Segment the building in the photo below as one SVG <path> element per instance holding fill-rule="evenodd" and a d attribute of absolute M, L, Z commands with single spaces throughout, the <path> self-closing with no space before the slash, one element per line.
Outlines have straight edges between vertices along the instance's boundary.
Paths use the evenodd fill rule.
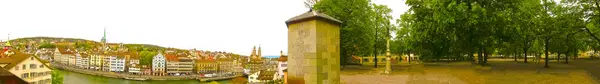
<path fill-rule="evenodd" d="M 152 64 L 152 74 L 155 75 L 166 75 L 165 71 L 166 65 L 166 59 L 160 51 L 156 56 L 153 57 Z"/>
<path fill-rule="evenodd" d="M 218 68 L 218 73 L 225 74 L 225 73 L 230 74 L 228 73 L 233 74 L 232 71 L 233 73 L 235 66 L 234 68 L 234 64 L 235 64 L 233 59 L 227 58 L 218 58 L 217 61 L 219 68 L 218 66 L 219 70 Z"/>
<path fill-rule="evenodd" d="M 73 55 L 66 55 L 66 56 L 68 60 L 68 65 L 71 66 L 76 67 L 77 61 L 77 56 L 79 56 L 79 54 L 75 52 Z"/>
<path fill-rule="evenodd" d="M 261 71 L 257 71 L 257 72 L 250 75 L 249 74 L 248 81 L 250 83 L 265 83 L 270 82 L 275 80 L 276 74 L 278 72 L 273 71 L 259 70 Z"/>
<path fill-rule="evenodd" d="M 152 75 L 152 68 L 149 66 L 145 65 L 141 65 L 140 70 L 141 75 Z"/>
<path fill-rule="evenodd" d="M 110 57 L 109 58 L 110 62 L 110 70 L 108 71 L 115 72 L 124 72 L 125 70 L 125 64 L 126 60 L 125 62 L 126 57 L 125 59 L 126 55 L 125 57 L 126 54 L 120 52 L 118 53 L 112 53 L 106 56 Z"/>
<path fill-rule="evenodd" d="M 127 70 L 129 73 L 136 74 L 141 74 L 141 66 L 139 60 L 140 62 L 139 58 L 140 59 L 139 55 L 131 53 L 130 52 L 129 62 L 128 61 L 126 68 L 127 66 Z"/>
<path fill-rule="evenodd" d="M 2 68 L 0 68 L 0 84 L 24 84 L 28 83 L 24 80 L 13 74 L 7 70 L 6 70 Z"/>
<path fill-rule="evenodd" d="M 0 59 L 0 67 L 1 67 L 5 70 L 7 70 L 21 79 L 31 84 L 51 84 L 52 79 L 51 72 L 52 74 L 52 69 L 46 65 L 42 63 L 40 59 L 34 56 L 16 51 L 14 53 L 11 49 L 11 51 L 5 51 L 0 54 L 4 57 Z"/>
<path fill-rule="evenodd" d="M 195 61 L 196 66 L 195 64 L 195 69 L 196 73 L 201 74 L 209 74 L 216 73 L 218 70 L 218 65 L 216 61 L 211 59 L 200 59 L 198 60 Z"/>
<path fill-rule="evenodd" d="M 177 74 L 190 74 L 193 72 L 193 68 L 194 64 L 193 60 L 191 59 L 186 55 L 182 53 L 167 53 L 169 54 L 165 54 L 167 63 L 166 62 L 166 67 L 167 73 L 172 75 Z"/>
<path fill-rule="evenodd" d="M 102 63 L 102 69 L 101 67 L 102 71 L 104 71 L 109 72 L 111 68 L 111 63 L 112 65 L 111 60 L 112 58 L 117 56 L 110 56 L 112 54 L 108 53 L 104 53 L 102 56 L 102 61 L 101 65 Z M 114 55 L 113 53 L 112 55 Z M 117 58 L 113 58 L 115 59 Z"/>
<path fill-rule="evenodd" d="M 89 59 L 89 54 L 81 53 L 82 54 L 77 54 L 76 57 L 76 67 L 84 69 L 88 69 L 89 67 L 89 62 L 90 64 Z"/>
<path fill-rule="evenodd" d="M 54 59 L 53 61 L 57 63 L 63 64 L 67 64 L 66 65 L 70 62 L 69 61 L 68 57 L 70 57 L 75 55 L 73 51 L 71 51 L 71 49 L 60 48 L 56 48 L 54 52 L 53 59 Z"/>
<path fill-rule="evenodd" d="M 141 65 L 137 64 L 128 64 L 128 70 L 127 71 L 132 74 L 141 74 L 142 73 L 141 70 Z"/>
<path fill-rule="evenodd" d="M 94 53 L 92 53 L 89 58 L 90 62 L 89 64 L 90 68 L 90 69 L 95 70 L 101 70 L 102 68 L 103 61 L 103 57 L 104 57 L 102 53 L 96 52 Z"/>
<path fill-rule="evenodd" d="M 277 69 L 278 73 L 279 76 L 275 77 L 278 79 L 283 78 L 284 74 L 284 70 L 288 69 L 287 68 L 287 55 L 283 55 L 283 54 L 282 50 L 281 53 L 280 51 L 281 55 L 278 59 Z"/>
<path fill-rule="evenodd" d="M 264 69 L 263 64 L 262 57 L 259 55 L 257 55 L 256 48 L 257 47 L 254 47 L 251 54 L 249 58 L 249 62 L 247 62 L 247 66 L 248 66 L 249 73 L 245 73 L 247 74 L 251 74 L 256 73 L 256 72 L 261 70 Z M 259 45 L 259 50 L 258 54 L 260 54 L 260 47 Z"/>

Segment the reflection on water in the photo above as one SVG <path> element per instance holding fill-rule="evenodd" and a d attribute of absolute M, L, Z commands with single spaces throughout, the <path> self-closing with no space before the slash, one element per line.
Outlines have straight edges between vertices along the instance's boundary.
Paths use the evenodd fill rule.
<path fill-rule="evenodd" d="M 63 83 L 66 84 L 199 84 L 204 83 L 206 82 L 201 82 L 197 80 L 168 80 L 162 81 L 154 80 L 144 81 L 140 81 L 121 79 L 113 78 L 97 76 L 90 75 L 67 71 L 59 70 L 63 76 L 64 78 Z M 222 84 L 226 84 L 230 81 L 228 80 L 217 81 Z M 57 70 L 59 69 L 54 69 Z"/>

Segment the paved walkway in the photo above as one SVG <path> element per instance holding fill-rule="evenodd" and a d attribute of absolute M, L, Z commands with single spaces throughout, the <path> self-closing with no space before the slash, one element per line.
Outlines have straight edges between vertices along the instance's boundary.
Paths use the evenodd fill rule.
<path fill-rule="evenodd" d="M 440 62 L 439 64 L 433 63 L 393 66 L 393 73 L 389 75 L 381 74 L 385 67 L 374 68 L 371 66 L 347 66 L 342 68 L 341 79 L 342 84 L 599 84 L 594 77 L 600 76 L 600 67 L 596 64 L 600 64 L 600 60 L 592 62 L 586 62 L 582 60 L 574 60 L 572 64 L 565 64 L 553 62 L 550 63 L 551 68 L 543 68 L 543 64 L 531 63 L 526 64 L 519 62 L 489 60 L 490 65 L 485 67 L 474 65 L 468 62 L 458 62 L 450 63 Z M 577 64 L 581 61 L 583 64 Z"/>

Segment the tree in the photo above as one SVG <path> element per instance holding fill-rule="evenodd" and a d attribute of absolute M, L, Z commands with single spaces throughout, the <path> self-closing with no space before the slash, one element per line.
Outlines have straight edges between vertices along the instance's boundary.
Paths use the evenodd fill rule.
<path fill-rule="evenodd" d="M 59 73 L 61 73 L 61 72 L 57 70 L 53 70 L 51 76 L 52 74 L 52 84 L 63 84 L 63 75 Z"/>
<path fill-rule="evenodd" d="M 371 4 L 369 0 L 320 0 L 313 5 L 313 10 L 321 12 L 340 20 L 343 21 L 340 31 L 340 64 L 343 65 L 347 64 L 346 62 L 353 56 L 363 56 L 380 52 L 372 52 L 375 48 L 371 47 L 379 43 L 374 40 L 379 39 L 384 39 L 385 34 L 376 34 L 375 30 L 376 31 L 382 31 L 378 33 L 384 33 L 385 28 L 391 27 L 389 21 L 391 17 L 389 15 L 390 9 L 385 6 L 373 4 Z M 385 40 L 380 40 L 381 44 L 376 45 L 383 45 Z M 375 35 L 381 35 L 381 38 L 375 38 Z M 383 46 L 377 48 L 383 49 L 385 47 Z"/>
<path fill-rule="evenodd" d="M 41 45 L 37 48 L 56 48 L 56 45 L 47 43 L 42 43 L 44 44 L 39 44 Z"/>
<path fill-rule="evenodd" d="M 152 63 L 152 61 L 153 57 L 157 55 L 158 54 L 157 51 L 141 51 L 140 54 L 140 65 L 151 65 Z"/>

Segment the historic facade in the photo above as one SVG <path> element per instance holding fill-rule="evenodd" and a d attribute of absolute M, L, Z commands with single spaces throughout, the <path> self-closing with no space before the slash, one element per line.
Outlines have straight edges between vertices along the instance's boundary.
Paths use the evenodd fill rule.
<path fill-rule="evenodd" d="M 10 50 L 12 51 L 2 51 L 4 52 L 0 54 L 4 58 L 0 58 L 0 67 L 1 67 L 6 70 L 28 83 L 33 84 L 51 84 L 52 79 L 51 72 L 52 74 L 52 69 L 46 65 L 38 58 L 34 56 L 17 51 L 12 52 L 14 51 Z"/>
<path fill-rule="evenodd" d="M 166 75 L 165 71 L 167 70 L 165 70 L 166 66 L 166 59 L 164 55 L 160 52 L 155 56 L 153 57 L 152 64 L 152 73 L 155 75 Z"/>
<path fill-rule="evenodd" d="M 253 74 L 260 70 L 264 69 L 262 57 L 260 55 L 260 47 L 259 45 L 259 50 L 257 55 L 256 48 L 257 47 L 254 47 L 251 54 L 249 58 L 249 62 L 247 63 L 249 71 L 249 74 Z"/>

